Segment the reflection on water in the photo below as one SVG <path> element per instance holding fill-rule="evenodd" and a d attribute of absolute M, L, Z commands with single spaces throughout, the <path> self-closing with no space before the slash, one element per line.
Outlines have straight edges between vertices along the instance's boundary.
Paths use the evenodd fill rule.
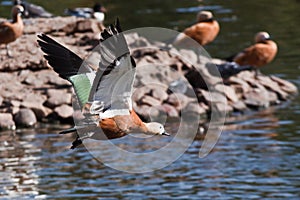
<path fill-rule="evenodd" d="M 198 155 L 202 140 L 195 140 L 185 154 L 172 164 L 162 169 L 150 173 L 134 174 L 120 172 L 105 166 L 93 158 L 84 147 L 74 150 L 68 150 L 73 137 L 65 135 L 57 135 L 55 130 L 48 129 L 22 130 L 16 133 L 10 132 L 2 132 L 0 138 L 1 143 L 0 164 L 1 173 L 0 182 L 0 196 L 10 198 L 26 198 L 30 199 L 57 198 L 69 199 L 74 198 L 87 198 L 98 197 L 112 199 L 144 199 L 155 198 L 164 199 L 168 198 L 191 199 L 243 199 L 246 193 L 248 198 L 253 199 L 279 198 L 296 199 L 300 194 L 299 189 L 300 163 L 296 161 L 300 160 L 299 147 L 299 124 L 298 133 L 290 131 L 296 121 L 277 118 L 284 110 L 276 110 L 253 113 L 247 116 L 230 117 L 218 143 L 213 150 L 207 157 L 200 159 Z M 141 150 L 148 146 L 142 141 L 129 140 L 125 137 L 117 142 L 121 147 L 130 145 Z M 174 126 L 174 124 L 168 124 L 166 128 Z M 296 105 L 291 104 L 289 109 Z"/>
<path fill-rule="evenodd" d="M 150 173 L 140 174 L 123 173 L 112 169 L 98 162 L 82 147 L 75 150 L 68 150 L 73 138 L 67 135 L 61 136 L 56 134 L 56 129 L 41 128 L 34 130 L 20 130 L 16 132 L 0 132 L 0 199 L 88 199 L 171 199 L 288 199 L 299 199 L 300 175 L 300 142 L 299 138 L 300 130 L 299 117 L 300 113 L 299 96 L 294 101 L 282 108 L 266 110 L 228 118 L 227 123 L 219 141 L 211 153 L 201 160 L 198 156 L 202 141 L 197 137 L 185 154 L 172 164 L 165 168 Z M 142 1 L 134 0 L 129 3 L 127 1 L 103 0 L 103 4 L 108 8 L 107 23 L 111 23 L 116 16 L 120 16 L 125 29 L 135 28 L 145 26 L 157 26 L 181 30 L 195 21 L 196 10 L 204 8 L 212 9 L 221 25 L 221 31 L 215 42 L 206 47 L 212 56 L 225 57 L 243 48 L 251 43 L 254 33 L 263 29 L 269 31 L 273 35 L 279 46 L 278 58 L 262 71 L 269 74 L 275 74 L 300 84 L 299 67 L 300 42 L 298 20 L 300 16 L 300 1 L 272 1 L 272 6 L 268 0 L 246 1 L 230 0 L 226 1 L 216 0 L 198 1 L 150 0 Z M 83 6 L 87 4 L 92 5 L 93 1 L 82 0 L 74 1 L 35 1 L 30 1 L 44 6 L 50 11 L 60 15 L 66 7 Z M 125 137 L 117 141 L 121 147 L 129 148 L 136 147 L 143 152 L 149 145 L 141 141 L 130 143 Z M 8 17 L 9 9 L 1 5 L 0 12 Z M 166 128 L 176 130 L 176 124 L 168 124 Z M 157 143 L 158 148 L 163 142 L 166 138 Z M 155 141 L 153 137 L 149 140 Z"/>

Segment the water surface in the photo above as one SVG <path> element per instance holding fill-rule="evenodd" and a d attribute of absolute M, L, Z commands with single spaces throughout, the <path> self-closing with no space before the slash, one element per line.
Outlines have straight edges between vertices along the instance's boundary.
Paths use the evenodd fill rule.
<path fill-rule="evenodd" d="M 82 147 L 76 150 L 69 150 L 73 136 L 61 136 L 56 133 L 63 127 L 52 126 L 35 129 L 24 129 L 13 132 L 8 131 L 0 133 L 0 199 L 7 199 L 172 199 L 300 199 L 300 120 L 300 111 L 299 96 L 292 101 L 280 108 L 274 108 L 228 118 L 227 123 L 219 140 L 213 151 L 206 157 L 201 159 L 197 156 L 202 143 L 202 139 L 196 139 L 184 154 L 175 162 L 165 168 L 150 173 L 138 174 L 125 173 L 110 168 L 98 162 Z M 136 28 L 146 26 L 156 26 L 180 30 L 194 22 L 196 13 L 202 9 L 208 9 L 213 11 L 221 26 L 221 31 L 215 42 L 209 44 L 206 48 L 213 57 L 226 57 L 252 43 L 253 35 L 258 31 L 265 30 L 270 33 L 279 46 L 279 52 L 275 60 L 263 69 L 264 73 L 277 75 L 300 85 L 299 69 L 300 65 L 300 37 L 299 14 L 300 2 L 296 0 L 280 1 L 257 0 L 253 1 L 221 0 L 194 1 L 166 0 L 162 1 L 154 0 L 140 1 L 136 0 L 128 1 L 106 0 L 102 3 L 108 10 L 106 24 L 112 23 L 116 16 L 121 19 L 124 29 Z M 65 7 L 91 6 L 94 2 L 81 0 L 71 1 L 62 0 L 42 1 L 31 1 L 38 3 L 57 15 L 62 14 Z M 9 8 L 1 5 L 0 13 L 7 17 Z M 125 136 L 119 142 L 125 145 L 131 145 Z M 171 129 L 174 124 L 167 124 L 167 129 Z"/>

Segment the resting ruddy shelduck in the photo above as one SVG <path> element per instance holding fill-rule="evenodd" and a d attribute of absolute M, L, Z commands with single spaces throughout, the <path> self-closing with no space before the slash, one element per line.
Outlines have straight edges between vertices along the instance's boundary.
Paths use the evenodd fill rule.
<path fill-rule="evenodd" d="M 179 34 L 173 43 L 174 44 L 180 44 L 184 43 L 187 39 L 187 36 L 193 39 L 203 46 L 211 42 L 215 39 L 218 34 L 220 29 L 219 24 L 213 17 L 213 14 L 209 11 L 200 11 L 197 16 L 197 23 L 187 28 L 182 32 L 184 33 Z"/>
<path fill-rule="evenodd" d="M 273 60 L 277 53 L 277 46 L 275 42 L 270 39 L 270 35 L 266 32 L 258 32 L 255 36 L 255 44 L 245 49 L 241 52 L 236 55 L 232 60 L 240 65 L 250 65 L 257 69 L 267 64 Z"/>
<path fill-rule="evenodd" d="M 5 43 L 6 47 L 7 54 L 10 58 L 11 56 L 8 48 L 8 44 L 14 41 L 19 37 L 21 36 L 23 32 L 24 26 L 21 16 L 21 15 L 24 10 L 25 9 L 21 6 L 19 5 L 12 7 L 12 22 L 5 21 L 0 23 L 0 45 Z"/>
<path fill-rule="evenodd" d="M 99 27 L 102 31 L 103 30 L 105 29 L 104 22 L 105 18 L 106 8 L 99 3 L 95 3 L 93 7 L 93 8 L 84 7 L 80 7 L 71 9 L 69 8 L 65 9 L 64 13 L 68 15 L 85 18 L 95 18 L 99 25 Z"/>
<path fill-rule="evenodd" d="M 23 17 L 27 18 L 36 17 L 48 18 L 53 17 L 53 14 L 52 14 L 47 11 L 41 6 L 31 3 L 29 3 L 25 0 L 14 0 L 14 5 L 19 5 L 23 6 L 24 10 Z"/>
<path fill-rule="evenodd" d="M 71 82 L 85 118 L 82 125 L 60 132 L 62 133 L 77 132 L 78 135 L 71 148 L 72 149 L 81 144 L 83 139 L 87 138 L 98 139 L 98 140 L 119 138 L 131 133 L 141 133 L 153 135 L 170 135 L 165 132 L 163 124 L 155 122 L 146 123 L 141 120 L 132 108 L 131 98 L 136 66 L 134 59 L 130 55 L 129 50 L 118 20 L 115 25 L 111 25 L 101 33 L 100 46 L 100 54 L 101 58 L 97 70 L 85 62 L 78 56 L 68 49 L 47 36 L 43 34 L 38 35 L 38 42 L 43 52 L 46 54 L 45 57 L 49 64 L 59 76 Z"/>

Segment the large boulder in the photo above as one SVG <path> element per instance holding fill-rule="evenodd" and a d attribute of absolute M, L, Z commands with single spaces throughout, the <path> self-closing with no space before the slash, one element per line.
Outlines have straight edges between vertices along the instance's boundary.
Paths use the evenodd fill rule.
<path fill-rule="evenodd" d="M 23 108 L 19 110 L 14 117 L 14 120 L 17 125 L 20 126 L 30 127 L 35 125 L 37 123 L 37 119 L 34 112 L 30 109 L 26 108 Z"/>

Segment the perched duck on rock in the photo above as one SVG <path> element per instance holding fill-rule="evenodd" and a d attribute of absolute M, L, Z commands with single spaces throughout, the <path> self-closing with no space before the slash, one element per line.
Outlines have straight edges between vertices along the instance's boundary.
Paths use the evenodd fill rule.
<path fill-rule="evenodd" d="M 187 36 L 193 39 L 203 46 L 211 42 L 215 39 L 219 32 L 220 28 L 218 22 L 213 18 L 213 14 L 209 11 L 200 11 L 197 16 L 197 23 L 185 29 L 182 33 L 178 35 L 173 44 L 179 44 L 183 43 L 187 40 Z"/>
<path fill-rule="evenodd" d="M 29 3 L 25 0 L 15 0 L 14 3 L 16 5 L 20 5 L 24 7 L 24 12 L 23 16 L 27 18 L 36 17 L 48 18 L 53 17 L 53 15 L 47 11 L 42 7 L 38 5 L 31 3 Z"/>
<path fill-rule="evenodd" d="M 271 62 L 275 57 L 277 53 L 277 46 L 275 42 L 271 40 L 270 35 L 266 32 L 258 32 L 255 36 L 255 44 L 249 47 L 244 49 L 244 50 L 232 57 L 232 60 L 240 65 L 250 65 L 257 69 Z"/>
<path fill-rule="evenodd" d="M 208 63 L 207 65 L 215 65 L 215 66 L 217 69 L 219 74 L 216 73 L 216 70 L 209 70 L 211 74 L 216 76 L 220 75 L 223 79 L 227 79 L 232 76 L 236 75 L 241 72 L 244 71 L 249 71 L 254 69 L 253 67 L 249 65 L 241 66 L 238 64 L 234 62 L 224 62 L 226 63 L 218 64 Z M 208 66 L 208 69 L 213 69 L 215 68 L 211 67 Z"/>
<path fill-rule="evenodd" d="M 24 10 L 23 6 L 17 5 L 12 8 L 12 22 L 6 21 L 0 23 L 0 44 L 5 44 L 6 46 L 6 51 L 8 56 L 11 57 L 12 57 L 11 53 L 9 51 L 8 44 L 15 41 L 18 38 L 23 34 L 24 25 L 22 20 L 21 16 Z"/>
<path fill-rule="evenodd" d="M 82 7 L 70 9 L 70 8 L 65 9 L 64 13 L 67 15 L 68 15 L 85 18 L 93 18 L 97 20 L 100 25 L 102 29 L 100 30 L 104 30 L 104 22 L 106 9 L 100 3 L 96 3 L 93 7 L 94 8 Z"/>

